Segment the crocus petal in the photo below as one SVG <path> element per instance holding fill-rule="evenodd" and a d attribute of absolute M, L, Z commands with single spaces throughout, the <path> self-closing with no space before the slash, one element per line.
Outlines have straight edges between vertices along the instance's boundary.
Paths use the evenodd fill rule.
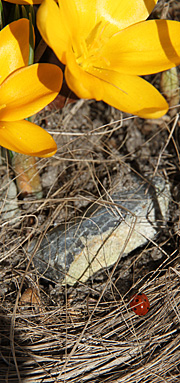
<path fill-rule="evenodd" d="M 114 107 L 127 113 L 133 114 L 143 118 L 158 118 L 162 116 L 167 113 L 168 109 L 168 105 L 166 101 L 162 95 L 158 92 L 156 88 L 146 81 L 140 77 L 121 74 L 111 71 L 103 71 L 99 76 L 104 82 L 104 91 L 103 100 Z"/>
<path fill-rule="evenodd" d="M 98 11 L 100 14 L 101 18 L 103 18 L 111 24 L 117 27 L 121 30 L 131 25 L 147 19 L 150 13 L 151 13 L 157 2 L 157 0 L 115 0 L 117 1 L 109 0 L 97 0 Z M 81 0 L 74 0 L 76 1 L 81 2 Z M 90 1 L 89 7 L 91 3 Z"/>
<path fill-rule="evenodd" d="M 102 56 L 106 57 L 109 62 L 109 67 L 122 73 L 143 75 L 155 73 L 168 69 L 180 64 L 180 22 L 163 20 L 150 20 L 132 26 L 112 37 L 102 49 Z"/>
<path fill-rule="evenodd" d="M 159 118 L 167 112 L 168 108 L 168 104 L 159 92 L 150 84 L 140 77 L 122 74 L 109 70 L 101 70 L 95 69 L 88 73 L 84 71 L 75 64 L 71 68 L 66 66 L 65 75 L 68 86 L 81 98 L 93 98 L 97 100 L 102 100 L 116 108 L 128 113 L 134 114 L 144 118 Z M 82 82 L 78 80 L 82 78 Z"/>
<path fill-rule="evenodd" d="M 55 65 L 51 64 L 34 64 L 30 66 L 22 68 L 12 73 L 0 86 L 0 99 L 2 108 L 0 108 L 0 121 L 14 121 L 26 118 L 38 112 L 55 98 L 59 92 L 62 84 L 62 79 L 63 77 L 61 69 Z"/>
<path fill-rule="evenodd" d="M 58 0 L 61 14 L 62 18 L 66 20 L 66 24 L 70 35 L 73 42 L 76 38 L 78 40 L 82 38 L 85 40 L 94 28 L 96 24 L 102 20 L 102 18 L 98 11 L 98 1 L 94 0 L 88 1 L 90 0 Z"/>
<path fill-rule="evenodd" d="M 78 31 L 80 28 L 80 35 L 86 38 L 90 32 L 98 22 L 103 20 L 109 25 L 108 27 L 109 31 L 108 36 L 109 34 L 125 28 L 131 25 L 146 19 L 152 11 L 156 4 L 158 0 L 118 0 L 114 1 L 110 0 L 59 0 L 59 5 L 70 28 L 72 32 L 72 35 L 75 39 L 77 32 L 77 24 L 78 26 Z"/>
<path fill-rule="evenodd" d="M 62 12 L 60 12 L 60 9 L 54 0 L 44 0 L 37 13 L 37 26 L 44 40 L 51 48 L 55 53 L 61 62 L 66 63 L 66 61 L 64 53 L 68 47 L 69 41 L 69 35 L 68 30 L 66 24 L 67 24 L 67 20 L 63 18 Z"/>
<path fill-rule="evenodd" d="M 55 142 L 53 138 L 43 129 L 35 124 L 25 120 L 9 122 L 9 121 L 4 122 L 0 121 L 0 145 L 6 148 L 16 152 L 25 154 L 33 156 L 45 157 L 49 157 L 55 154 L 57 147 Z"/>
<path fill-rule="evenodd" d="M 28 64 L 29 54 L 29 21 L 26 19 L 21 19 L 11 23 L 4 28 L 0 32 L 0 56 L 1 60 L 0 69 L 0 85 L 8 75 L 15 70 Z"/>

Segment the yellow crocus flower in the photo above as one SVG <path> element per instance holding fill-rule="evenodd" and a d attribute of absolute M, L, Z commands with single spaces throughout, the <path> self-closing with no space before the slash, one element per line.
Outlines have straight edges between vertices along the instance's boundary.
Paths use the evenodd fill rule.
<path fill-rule="evenodd" d="M 137 115 L 144 118 L 159 118 L 167 112 L 168 104 L 159 92 L 149 83 L 139 76 L 156 73 L 174 67 L 180 63 L 180 23 L 175 21 L 159 20 L 146 20 L 156 4 L 158 0 L 58 0 L 58 3 L 53 0 L 44 0 L 37 13 L 37 25 L 44 40 L 52 49 L 62 63 L 66 65 L 65 72 L 66 81 L 70 89 L 77 94 L 80 98 L 102 100 L 120 110 Z"/>
<path fill-rule="evenodd" d="M 11 23 L 0 31 L 0 145 L 13 151 L 33 156 L 48 157 L 52 155 L 56 152 L 57 148 L 55 141 L 45 130 L 35 124 L 24 119 L 38 112 L 55 98 L 59 92 L 62 84 L 63 73 L 56 65 L 48 64 L 35 64 L 28 66 L 29 52 L 29 21 L 25 18 Z"/>

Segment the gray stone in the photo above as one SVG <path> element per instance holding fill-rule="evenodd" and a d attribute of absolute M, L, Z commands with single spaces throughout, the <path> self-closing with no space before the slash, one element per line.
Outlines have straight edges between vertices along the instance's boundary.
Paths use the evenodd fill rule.
<path fill-rule="evenodd" d="M 90 216 L 81 218 L 83 219 L 74 225 L 70 224 L 66 226 L 66 230 L 62 227 L 57 228 L 47 234 L 42 242 L 41 247 L 34 257 L 34 262 L 39 272 L 51 279 L 72 285 L 78 280 L 84 282 L 96 272 L 101 269 L 111 266 L 119 259 L 126 256 L 133 250 L 145 244 L 154 238 L 167 219 L 169 201 L 170 197 L 169 184 L 162 178 L 156 176 L 150 184 L 140 179 L 135 177 L 132 187 L 129 190 L 126 188 L 119 190 L 118 187 L 109 200 L 105 202 L 103 208 L 96 204 L 96 208 Z"/>

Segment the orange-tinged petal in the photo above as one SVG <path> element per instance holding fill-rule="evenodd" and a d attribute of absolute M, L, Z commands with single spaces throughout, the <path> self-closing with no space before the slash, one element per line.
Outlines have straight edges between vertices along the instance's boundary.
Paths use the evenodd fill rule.
<path fill-rule="evenodd" d="M 109 67 L 122 73 L 143 75 L 155 73 L 166 70 L 180 64 L 180 22 L 163 20 L 150 20 L 132 26 L 112 37 L 102 49 L 102 56 L 107 58 L 109 61 Z"/>
<path fill-rule="evenodd" d="M 33 65 L 19 69 L 11 74 L 0 86 L 0 100 L 3 107 L 0 110 L 0 121 L 14 121 L 26 118 L 38 112 L 55 98 L 59 92 L 62 84 L 62 79 L 63 77 L 61 69 L 55 65 L 51 64 L 33 64 Z"/>
<path fill-rule="evenodd" d="M 21 19 L 11 23 L 4 28 L 0 32 L 0 60 L 1 58 L 0 65 L 0 83 L 2 83 L 7 76 L 13 71 L 28 64 L 29 54 L 29 21 L 26 19 Z"/>
<path fill-rule="evenodd" d="M 96 75 L 103 80 L 104 91 L 103 100 L 114 107 L 127 113 L 130 113 L 139 116 L 143 118 L 158 118 L 162 116 L 166 113 L 168 109 L 168 105 L 166 101 L 158 91 L 149 83 L 143 79 L 137 76 L 133 76 L 122 74 L 116 72 L 110 71 L 104 71 L 99 72 L 95 71 L 94 75 Z"/>
<path fill-rule="evenodd" d="M 54 0 L 44 0 L 42 4 L 39 8 L 37 14 L 37 26 L 44 40 L 51 48 L 55 53 L 61 62 L 62 61 L 65 65 L 66 61 L 65 56 L 64 52 L 65 52 L 69 44 L 69 35 L 68 30 L 66 26 L 68 20 L 64 19 L 62 13 L 60 9 Z"/>
<path fill-rule="evenodd" d="M 4 122 L 0 121 L 0 145 L 6 148 L 16 152 L 26 154 L 31 156 L 48 157 L 54 155 L 57 149 L 56 143 L 52 137 L 43 129 L 35 124 L 25 120 L 9 122 L 9 121 Z"/>
<path fill-rule="evenodd" d="M 101 70 L 95 69 L 88 73 L 79 68 L 74 65 L 71 69 L 66 67 L 65 75 L 68 85 L 80 98 L 93 98 L 97 100 L 102 100 L 116 108 L 128 113 L 134 114 L 144 118 L 159 118 L 167 112 L 168 108 L 168 104 L 159 92 L 150 84 L 140 77 L 122 74 L 109 70 Z"/>

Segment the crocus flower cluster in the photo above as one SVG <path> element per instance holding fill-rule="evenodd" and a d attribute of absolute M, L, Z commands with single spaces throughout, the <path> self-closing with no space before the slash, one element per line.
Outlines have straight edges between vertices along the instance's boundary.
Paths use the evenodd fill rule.
<path fill-rule="evenodd" d="M 19 0 L 14 2 L 22 4 L 41 3 L 37 13 L 37 26 L 43 39 L 65 66 L 65 79 L 69 87 L 79 98 L 102 100 L 116 108 L 128 113 L 134 114 L 143 118 L 158 118 L 164 115 L 168 109 L 168 104 L 162 95 L 147 81 L 142 76 L 160 72 L 176 66 L 180 64 L 180 22 L 168 20 L 147 20 L 158 0 L 56 0 Z M 5 147 L 28 154 L 45 156 L 53 154 L 56 150 L 55 144 L 46 132 L 23 119 L 37 112 L 53 99 L 60 90 L 62 82 L 62 73 L 60 69 L 50 64 L 37 64 L 27 67 L 28 57 L 28 21 L 20 20 L 1 30 L 1 72 L 1 80 L 0 91 L 1 97 L 0 120 L 0 143 Z M 7 64 L 3 64 L 5 55 Z M 9 50 L 9 41 L 12 46 Z"/>
<path fill-rule="evenodd" d="M 144 118 L 158 118 L 167 112 L 168 106 L 165 100 L 153 86 L 139 76 L 155 73 L 168 69 L 180 63 L 180 23 L 175 21 L 157 20 L 145 21 L 155 6 L 158 0 L 90 0 L 58 0 L 58 4 L 53 0 L 44 0 L 37 13 L 37 25 L 44 40 L 53 50 L 59 59 L 66 65 L 65 76 L 68 86 L 81 98 L 93 98 L 97 100 L 102 100 L 123 111 L 137 115 Z"/>
<path fill-rule="evenodd" d="M 47 157 L 53 155 L 57 149 L 56 144 L 52 137 L 43 129 L 35 124 L 24 119 L 38 112 L 55 98 L 61 89 L 62 79 L 62 72 L 57 66 L 50 64 L 35 64 L 28 66 L 29 54 L 29 21 L 25 18 L 11 23 L 1 30 L 0 35 L 0 98 L 1 102 L 0 107 L 0 145 L 13 151 L 34 156 L 38 156 Z"/>

